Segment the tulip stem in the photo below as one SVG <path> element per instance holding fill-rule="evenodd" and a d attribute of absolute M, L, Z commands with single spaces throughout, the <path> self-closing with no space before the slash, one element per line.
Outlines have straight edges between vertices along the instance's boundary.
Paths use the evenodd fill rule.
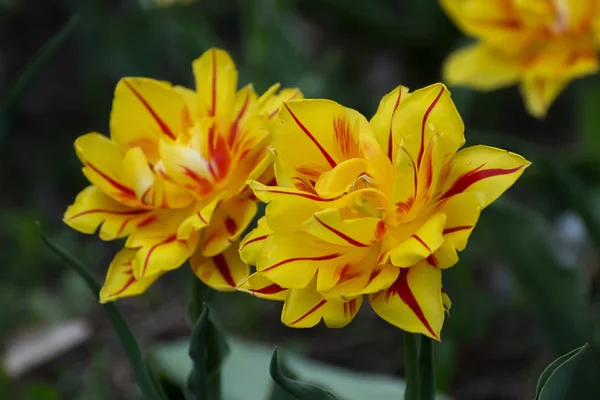
<path fill-rule="evenodd" d="M 406 384 L 404 400 L 420 400 L 419 362 L 419 349 L 420 335 L 407 332 L 403 332 L 404 336 L 404 348 L 405 380 Z"/>
<path fill-rule="evenodd" d="M 433 350 L 434 342 L 429 338 L 422 335 L 420 342 L 419 366 L 420 392 L 420 400 L 434 400 L 435 398 L 436 387 L 434 365 L 434 348 Z"/>

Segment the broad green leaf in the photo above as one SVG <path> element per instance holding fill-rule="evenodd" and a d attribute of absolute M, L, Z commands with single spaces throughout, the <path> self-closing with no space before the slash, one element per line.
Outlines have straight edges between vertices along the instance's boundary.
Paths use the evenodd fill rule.
<path fill-rule="evenodd" d="M 586 340 L 589 329 L 587 293 L 585 284 L 576 269 L 563 266 L 558 259 L 551 242 L 552 229 L 539 214 L 504 200 L 499 200 L 494 203 L 483 212 L 477 231 L 490 235 L 490 250 L 495 252 L 497 257 L 506 261 L 512 274 L 523 289 L 523 293 L 536 308 L 546 328 L 555 350 L 559 354 L 571 349 Z"/>
<path fill-rule="evenodd" d="M 333 394 L 317 386 L 302 382 L 284 375 L 283 370 L 279 365 L 283 365 L 283 361 L 277 348 L 274 350 L 270 365 L 270 373 L 273 380 L 284 390 L 294 396 L 299 400 L 335 400 L 336 398 Z"/>
<path fill-rule="evenodd" d="M 403 398 L 405 386 L 404 380 L 395 377 L 363 372 L 358 372 L 304 358 L 287 351 L 284 371 L 294 372 L 286 376 L 329 388 L 342 400 L 363 400 L 372 398 L 379 400 L 398 400 Z M 224 382 L 235 382 L 235 384 L 224 384 L 223 389 L 223 399 L 232 400 L 265 400 L 269 398 L 272 380 L 269 375 L 269 365 L 274 348 L 268 344 L 256 343 L 228 336 L 228 342 L 231 347 L 231 353 L 225 362 L 221 371 Z M 191 362 L 188 355 L 189 340 L 181 340 L 174 342 L 157 345 L 151 353 L 153 363 L 164 376 L 179 385 L 185 386 L 187 377 L 191 369 Z M 448 399 L 439 394 L 438 399 Z M 282 398 L 272 399 L 269 400 L 283 400 Z"/>
<path fill-rule="evenodd" d="M 553 361 L 542 373 L 538 381 L 535 400 L 561 400 L 565 399 L 581 357 L 589 347 L 587 343 L 583 346 L 575 349 Z"/>
<path fill-rule="evenodd" d="M 162 389 L 158 387 L 147 366 L 144 357 L 135 337 L 123 315 L 113 302 L 102 305 L 107 315 L 117 334 L 119 341 L 127 356 L 133 368 L 137 382 L 143 395 L 146 400 L 163 400 Z M 40 228 L 40 235 L 42 240 L 49 248 L 53 252 L 77 272 L 86 283 L 90 290 L 98 297 L 101 287 L 95 279 L 79 261 L 51 241 Z"/>
<path fill-rule="evenodd" d="M 193 398 L 200 400 L 211 399 L 218 399 L 221 397 L 220 372 L 223 362 L 229 353 L 229 348 L 225 340 L 224 332 L 219 327 L 209 316 L 210 310 L 208 306 L 204 305 L 193 331 L 189 351 L 189 355 L 192 361 L 193 366 L 188 378 L 188 389 Z"/>

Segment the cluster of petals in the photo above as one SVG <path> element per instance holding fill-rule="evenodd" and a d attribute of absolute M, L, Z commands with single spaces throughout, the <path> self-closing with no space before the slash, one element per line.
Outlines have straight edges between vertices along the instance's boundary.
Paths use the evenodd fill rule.
<path fill-rule="evenodd" d="M 445 85 L 437 84 L 410 93 L 406 87 L 398 87 L 382 99 L 375 115 L 369 122 L 360 113 L 329 100 L 292 100 L 284 103 L 273 129 L 273 145 L 276 185 L 269 185 L 256 181 L 249 183 L 256 197 L 267 203 L 265 215 L 239 245 L 242 259 L 257 269 L 238 288 L 262 298 L 284 301 L 281 322 L 292 327 L 313 327 L 322 319 L 328 327 L 343 327 L 351 321 L 367 296 L 374 311 L 384 319 L 406 331 L 420 333 L 439 340 L 445 314 L 451 305 L 442 285 L 442 271 L 458 262 L 457 251 L 463 250 L 482 210 L 513 184 L 529 164 L 523 157 L 497 148 L 476 146 L 460 149 L 464 143 L 464 126 Z"/>
<path fill-rule="evenodd" d="M 275 85 L 259 97 L 250 84 L 237 91 L 237 69 L 226 51 L 210 49 L 192 63 L 197 91 L 148 78 L 124 78 L 116 86 L 110 121 L 110 137 L 94 132 L 79 137 L 75 142 L 75 149 L 83 165 L 83 173 L 91 184 L 80 192 L 63 217 L 66 224 L 77 230 L 90 234 L 97 232 L 104 241 L 127 237 L 124 248 L 116 254 L 109 268 L 100 296 L 102 302 L 142 293 L 164 272 L 177 268 L 189 259 L 195 274 L 208 285 L 220 290 L 233 290 L 249 273 L 248 267 L 239 258 L 236 241 L 253 219 L 257 210 L 257 202 L 246 182 L 250 179 L 266 183 L 273 179 L 272 158 L 267 148 L 271 141 L 271 126 L 282 101 L 302 97 L 298 89 L 285 89 L 278 93 L 279 85 Z"/>
<path fill-rule="evenodd" d="M 477 39 L 476 43 L 462 48 L 451 54 L 444 66 L 444 78 L 447 83 L 470 86 L 480 90 L 490 90 L 519 83 L 527 110 L 534 116 L 541 117 L 545 115 L 550 105 L 571 80 L 598 72 L 598 59 L 597 52 L 600 47 L 600 3 L 596 0 L 440 0 L 447 13 L 465 33 Z"/>

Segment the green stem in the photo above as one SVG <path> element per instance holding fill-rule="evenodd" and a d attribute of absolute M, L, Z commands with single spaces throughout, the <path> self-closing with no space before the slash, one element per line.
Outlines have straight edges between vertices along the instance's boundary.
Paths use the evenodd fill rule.
<path fill-rule="evenodd" d="M 420 400 L 419 366 L 419 349 L 420 335 L 407 332 L 403 332 L 404 338 L 404 346 L 405 376 L 406 386 L 404 400 Z"/>
<path fill-rule="evenodd" d="M 434 400 L 435 398 L 436 387 L 434 365 L 434 348 L 433 350 L 434 342 L 429 338 L 422 335 L 420 342 L 419 367 L 420 391 L 420 400 Z"/>

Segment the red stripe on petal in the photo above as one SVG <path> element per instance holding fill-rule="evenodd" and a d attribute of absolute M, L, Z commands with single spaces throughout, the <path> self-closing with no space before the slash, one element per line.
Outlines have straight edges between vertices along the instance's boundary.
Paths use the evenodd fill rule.
<path fill-rule="evenodd" d="M 327 301 L 323 299 L 313 307 L 306 313 L 294 321 L 289 324 L 292 325 L 296 324 L 301 321 L 314 312 L 324 305 L 325 305 Z"/>
<path fill-rule="evenodd" d="M 481 170 L 481 168 L 486 164 L 483 164 L 471 171 L 469 171 L 459 177 L 450 188 L 450 189 L 443 194 L 441 198 L 442 200 L 463 192 L 472 185 L 482 180 L 493 177 L 512 174 L 523 168 L 523 166 L 508 169 L 496 168 Z"/>
<path fill-rule="evenodd" d="M 150 105 L 132 85 L 128 81 L 124 80 L 124 84 L 130 89 L 151 115 L 155 121 L 159 126 L 163 134 L 174 140 L 177 138 L 167 125 L 158 115 Z"/>
<path fill-rule="evenodd" d="M 432 252 L 430 248 L 417 234 L 413 234 L 412 237 L 418 241 L 421 244 L 430 252 Z"/>
<path fill-rule="evenodd" d="M 283 194 L 302 197 L 312 200 L 316 201 L 327 202 L 334 201 L 339 199 L 346 195 L 348 193 L 343 193 L 333 198 L 322 198 L 316 195 L 306 194 L 308 193 L 302 193 L 288 192 L 281 190 L 263 190 L 263 191 L 271 193 L 279 194 Z"/>
<path fill-rule="evenodd" d="M 200 220 L 205 224 L 208 225 L 208 222 L 203 217 L 200 212 L 197 212 L 197 215 Z"/>
<path fill-rule="evenodd" d="M 289 108 L 286 103 L 283 104 L 292 117 L 298 126 L 309 138 L 317 147 L 329 164 L 331 168 L 336 168 L 337 164 L 333 159 L 315 138 L 301 122 Z"/>
<path fill-rule="evenodd" d="M 132 275 L 129 279 L 121 289 L 116 292 L 110 294 L 108 297 L 112 297 L 117 296 L 121 294 L 127 290 L 132 284 L 136 282 L 136 280 Z"/>
<path fill-rule="evenodd" d="M 336 235 L 351 245 L 357 247 L 368 247 L 368 245 L 362 243 L 352 238 L 330 226 L 326 224 L 322 221 L 315 215 L 314 216 L 315 220 L 324 227 L 328 230 Z"/>
<path fill-rule="evenodd" d="M 258 294 L 269 295 L 276 294 L 286 290 L 286 289 L 276 284 L 272 284 L 259 289 L 253 289 L 249 290 L 251 294 L 260 293 Z"/>
<path fill-rule="evenodd" d="M 250 91 L 246 89 L 246 94 L 244 102 L 238 114 L 233 123 L 230 131 L 229 142 L 229 146 L 233 148 L 233 143 L 234 143 L 239 130 L 239 124 L 241 119 L 246 112 L 248 108 L 250 96 Z"/>
<path fill-rule="evenodd" d="M 265 240 L 269 235 L 269 234 L 265 235 L 264 235 L 256 237 L 247 241 L 244 245 L 240 247 L 240 250 L 244 248 L 246 246 L 252 243 L 259 241 Z"/>
<path fill-rule="evenodd" d="M 176 237 L 177 236 L 173 235 L 168 237 L 164 240 L 152 246 L 148 252 L 144 261 L 144 262 L 141 274 L 142 278 L 145 274 L 145 272 L 149 261 L 153 252 L 159 247 L 173 242 L 176 240 Z"/>
<path fill-rule="evenodd" d="M 298 261 L 322 261 L 331 260 L 341 256 L 340 252 L 316 257 L 299 257 L 283 260 L 273 265 L 261 270 L 261 272 L 266 272 L 282 265 Z"/>
<path fill-rule="evenodd" d="M 237 232 L 238 228 L 236 221 L 230 217 L 226 217 L 224 224 L 230 236 L 232 236 Z"/>
<path fill-rule="evenodd" d="M 466 226 L 458 226 L 444 229 L 443 232 L 444 235 L 447 234 L 453 233 L 459 231 L 472 229 L 473 227 L 473 225 L 468 225 Z"/>
<path fill-rule="evenodd" d="M 127 197 L 136 198 L 136 194 L 134 190 L 116 181 L 104 173 L 90 162 L 86 161 L 85 164 L 104 179 L 111 185 L 116 189 L 120 191 Z"/>
<path fill-rule="evenodd" d="M 393 134 L 392 130 L 393 124 L 393 119 L 396 111 L 400 103 L 402 94 L 402 88 L 399 88 L 399 92 L 393 111 L 391 116 L 389 132 L 388 145 L 388 158 L 393 161 L 392 149 L 393 147 Z"/>
<path fill-rule="evenodd" d="M 439 100 L 441 96 L 445 89 L 443 86 L 440 91 L 434 100 L 430 105 L 426 111 L 423 118 L 421 130 L 421 140 L 420 147 L 417 160 L 417 166 L 420 167 L 424 151 L 424 147 L 425 129 L 427 120 L 431 112 Z"/>
<path fill-rule="evenodd" d="M 149 212 L 148 210 L 142 210 L 120 211 L 114 211 L 102 209 L 92 209 L 88 210 L 75 214 L 68 218 L 68 220 L 72 220 L 79 217 L 89 214 L 100 213 L 104 213 L 112 215 L 118 215 L 122 216 L 124 215 L 129 216 L 133 216 L 143 214 Z"/>
<path fill-rule="evenodd" d="M 125 228 L 132 219 L 132 217 L 129 217 L 124 220 L 119 228 L 119 229 L 116 234 L 116 236 L 120 236 L 122 232 L 123 232 Z"/>
<path fill-rule="evenodd" d="M 188 167 L 183 165 L 178 165 L 184 170 L 184 174 L 193 180 L 197 183 L 196 187 L 191 188 L 199 194 L 205 194 L 209 192 L 212 188 L 211 182 L 207 179 L 201 176 L 197 173 Z"/>
<path fill-rule="evenodd" d="M 151 224 L 155 222 L 158 218 L 157 216 L 153 215 L 148 217 L 139 223 L 138 222 L 137 228 L 141 228 Z"/>
<path fill-rule="evenodd" d="M 386 303 L 392 295 L 397 295 L 413 312 L 433 337 L 438 338 L 438 337 L 434 332 L 426 318 L 423 311 L 411 290 L 408 283 L 408 276 L 410 268 L 401 268 L 399 276 L 392 286 L 386 291 Z"/>
<path fill-rule="evenodd" d="M 225 258 L 222 254 L 218 254 L 212 258 L 213 262 L 225 281 L 228 285 L 234 288 L 236 287 L 236 283 L 234 281 L 232 276 L 227 262 Z"/>
<path fill-rule="evenodd" d="M 436 258 L 435 258 L 434 254 L 432 254 L 426 258 L 427 263 L 428 263 L 433 266 L 438 267 L 438 263 Z"/>

